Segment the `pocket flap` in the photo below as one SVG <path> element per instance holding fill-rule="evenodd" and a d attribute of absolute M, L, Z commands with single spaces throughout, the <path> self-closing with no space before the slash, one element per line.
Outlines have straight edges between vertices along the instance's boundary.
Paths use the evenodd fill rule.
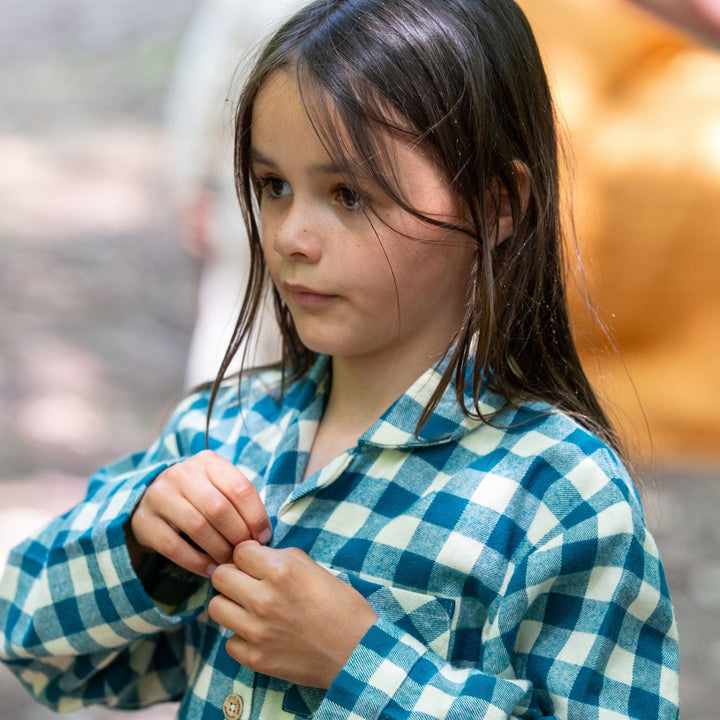
<path fill-rule="evenodd" d="M 427 646 L 434 652 L 447 659 L 449 647 L 452 622 L 454 616 L 456 601 L 451 598 L 431 595 L 372 582 L 346 572 L 336 572 L 336 576 L 349 584 L 363 596 L 378 615 L 389 620 Z"/>

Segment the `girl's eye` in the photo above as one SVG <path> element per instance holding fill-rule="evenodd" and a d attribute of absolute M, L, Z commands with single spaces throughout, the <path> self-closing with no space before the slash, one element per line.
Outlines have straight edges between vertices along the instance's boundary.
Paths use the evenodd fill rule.
<path fill-rule="evenodd" d="M 279 177 L 273 176 L 262 178 L 258 178 L 256 182 L 257 191 L 260 198 L 266 196 L 272 199 L 277 199 L 291 195 L 291 190 L 290 185 Z"/>
<path fill-rule="evenodd" d="M 367 205 L 366 200 L 362 194 L 357 191 L 345 186 L 341 186 L 337 191 L 338 198 L 345 210 L 352 211 L 357 211 L 362 209 Z"/>

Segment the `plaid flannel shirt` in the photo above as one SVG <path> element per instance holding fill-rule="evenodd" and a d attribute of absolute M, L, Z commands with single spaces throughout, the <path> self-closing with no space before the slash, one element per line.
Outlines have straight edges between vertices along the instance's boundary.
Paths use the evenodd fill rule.
<path fill-rule="evenodd" d="M 247 379 L 241 413 L 235 387 L 224 387 L 213 414 L 210 447 L 240 468 L 259 488 L 274 527 L 273 547 L 297 546 L 361 592 L 379 615 L 327 692 L 295 685 L 249 671 L 227 655 L 224 645 L 229 633 L 211 621 L 205 609 L 213 592 L 207 580 L 191 577 L 168 563 L 142 581 L 132 569 L 122 528 L 149 483 L 166 467 L 203 449 L 207 393 L 192 394 L 178 408 L 151 450 L 107 466 L 91 478 L 86 500 L 12 551 L 0 588 L 1 654 L 38 700 L 66 712 L 95 702 L 130 709 L 162 701 L 180 701 L 178 716 L 189 720 L 315 718 L 323 720 L 533 718 L 670 720 L 678 715 L 678 650 L 673 612 L 657 548 L 647 531 L 636 493 L 621 463 L 603 443 L 568 417 L 539 402 L 504 410 L 491 426 L 462 417 L 451 388 L 417 438 L 413 433 L 419 412 L 437 383 L 437 372 L 430 369 L 350 449 L 304 481 L 304 467 L 329 390 L 327 358 L 319 358 L 308 378 L 290 387 L 282 399 L 268 391 L 277 385 L 277 374 L 265 373 Z M 481 405 L 488 412 L 503 406 L 500 399 L 486 392 Z M 159 579 L 164 602 L 150 588 Z"/>

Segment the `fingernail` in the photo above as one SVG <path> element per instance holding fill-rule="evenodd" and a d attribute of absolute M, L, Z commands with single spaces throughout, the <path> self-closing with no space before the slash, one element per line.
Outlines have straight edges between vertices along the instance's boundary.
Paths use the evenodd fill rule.
<path fill-rule="evenodd" d="M 206 569 L 207 577 L 211 577 L 218 566 L 215 564 L 209 564 Z"/>
<path fill-rule="evenodd" d="M 264 545 L 268 543 L 272 536 L 272 529 L 267 528 L 261 532 L 257 538 L 259 543 Z"/>

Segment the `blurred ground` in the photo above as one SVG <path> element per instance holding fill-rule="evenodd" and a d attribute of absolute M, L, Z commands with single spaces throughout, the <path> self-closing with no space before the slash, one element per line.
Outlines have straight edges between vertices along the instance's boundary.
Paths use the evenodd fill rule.
<path fill-rule="evenodd" d="M 193 0 L 109 3 L 98 0 L 54 0 L 50 3 L 4 0 L 0 39 L 0 328 L 0 565 L 10 544 L 81 497 L 86 475 L 109 459 L 146 446 L 161 425 L 166 412 L 182 393 L 182 380 L 194 306 L 194 270 L 179 245 L 163 179 L 162 115 L 164 94 L 178 39 L 194 5 Z M 42 720 L 56 715 L 33 703 L 5 668 L 0 669 L 0 714 L 4 720 Z M 118 718 L 118 712 L 89 709 L 67 716 L 84 720 Z M 134 715 L 145 720 L 165 720 L 175 714 L 167 705 Z"/>
<path fill-rule="evenodd" d="M 148 445 L 182 391 L 182 379 L 193 314 L 195 271 L 179 245 L 162 173 L 162 102 L 177 40 L 194 4 L 191 0 L 127 1 L 113 4 L 95 0 L 54 0 L 50 3 L 3 0 L 3 21 L 0 25 L 0 462 L 0 565 L 12 543 L 81 497 L 85 477 L 105 461 Z M 683 718 L 714 717 L 720 697 L 716 680 L 720 673 L 720 527 L 715 518 L 720 505 L 719 460 L 701 465 L 695 459 L 676 456 L 641 470 L 649 522 L 663 554 L 681 631 Z M 43 720 L 55 716 L 31 702 L 5 669 L 0 667 L 0 704 L 3 720 Z M 83 720 L 109 720 L 120 715 L 97 708 L 66 716 Z M 173 715 L 167 706 L 132 716 L 149 720 L 163 720 Z"/>

